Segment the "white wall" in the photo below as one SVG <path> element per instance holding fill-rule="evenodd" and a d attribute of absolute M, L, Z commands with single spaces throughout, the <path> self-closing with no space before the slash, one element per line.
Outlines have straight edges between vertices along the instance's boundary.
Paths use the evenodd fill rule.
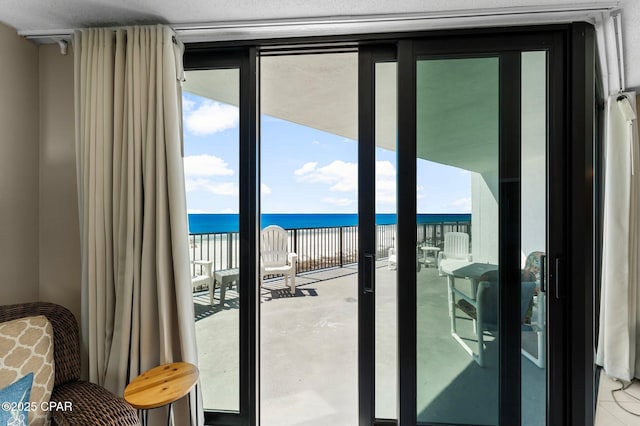
<path fill-rule="evenodd" d="M 51 301 L 68 307 L 79 320 L 80 308 L 80 261 L 75 166 L 73 94 L 73 55 L 62 56 L 57 45 L 38 46 L 18 36 L 13 28 L 0 24 L 0 145 L 0 305 L 33 301 Z"/>
<path fill-rule="evenodd" d="M 38 48 L 33 44 L 18 36 L 14 29 L 0 23 L 0 200 L 0 304 L 19 303 L 38 300 L 39 270 L 38 225 L 38 125 L 39 120 L 38 101 Z"/>
<path fill-rule="evenodd" d="M 67 56 L 62 56 L 57 45 L 44 45 L 39 47 L 39 106 L 40 110 L 39 185 L 39 222 L 40 274 L 39 299 L 60 304 L 70 309 L 79 321 L 81 304 L 80 291 L 81 268 L 80 259 L 80 243 L 78 217 L 75 155 L 73 53 L 70 45 Z"/>

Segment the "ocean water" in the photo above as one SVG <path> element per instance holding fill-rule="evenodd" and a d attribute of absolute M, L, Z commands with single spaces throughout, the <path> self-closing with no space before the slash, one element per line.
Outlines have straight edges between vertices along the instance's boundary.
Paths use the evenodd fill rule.
<path fill-rule="evenodd" d="M 316 228 L 346 226 L 357 226 L 358 214 L 261 214 L 261 228 L 271 225 L 278 225 L 285 229 Z M 189 214 L 189 232 L 193 234 L 207 233 L 238 232 L 239 215 L 235 214 Z M 472 214 L 418 214 L 417 223 L 464 222 L 470 222 Z M 396 224 L 396 214 L 376 214 L 376 223 L 380 225 Z"/>

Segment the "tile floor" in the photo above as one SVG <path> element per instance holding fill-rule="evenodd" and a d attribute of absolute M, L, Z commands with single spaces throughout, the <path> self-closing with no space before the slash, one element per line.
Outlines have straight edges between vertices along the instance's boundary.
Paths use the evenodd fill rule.
<path fill-rule="evenodd" d="M 629 395 L 622 392 L 615 392 L 615 397 L 625 409 L 637 414 L 637 416 L 627 412 L 619 407 L 616 403 L 611 392 L 612 390 L 620 388 L 620 382 L 613 381 L 603 373 L 601 374 L 596 413 L 595 426 L 640 426 L 640 382 L 634 382 L 626 391 Z M 634 396 L 639 399 L 634 399 Z"/>

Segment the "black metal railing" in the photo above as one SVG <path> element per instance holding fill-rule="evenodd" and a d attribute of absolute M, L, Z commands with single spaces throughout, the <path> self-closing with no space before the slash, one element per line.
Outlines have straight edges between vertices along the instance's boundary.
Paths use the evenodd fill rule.
<path fill-rule="evenodd" d="M 340 226 L 336 227 L 304 228 L 288 229 L 289 241 L 289 248 L 298 255 L 297 272 L 299 273 L 344 266 L 356 263 L 358 259 L 358 226 Z M 191 260 L 213 260 L 213 270 L 237 268 L 239 264 L 239 236 L 237 232 L 189 234 L 190 252 Z M 444 234 L 448 232 L 465 232 L 471 236 L 471 222 L 445 222 L 417 224 L 417 241 L 419 245 L 425 245 L 443 248 L 444 242 Z M 395 247 L 395 241 L 397 228 L 396 224 L 376 225 L 377 259 L 386 259 L 390 247 Z M 193 264 L 192 275 L 202 274 L 201 265 Z"/>

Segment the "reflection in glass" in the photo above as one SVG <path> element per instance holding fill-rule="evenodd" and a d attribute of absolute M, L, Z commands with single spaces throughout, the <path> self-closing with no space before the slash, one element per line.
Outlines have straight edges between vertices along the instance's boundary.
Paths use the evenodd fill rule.
<path fill-rule="evenodd" d="M 546 303 L 544 291 L 546 239 L 546 140 L 547 91 L 546 84 L 546 52 L 524 52 L 521 57 L 522 65 L 522 142 L 521 219 L 522 223 L 521 256 L 523 260 L 522 287 L 521 301 L 522 307 L 522 424 L 528 426 L 546 425 L 546 320 L 545 307 Z"/>
<path fill-rule="evenodd" d="M 376 269 L 375 316 L 375 417 L 389 419 L 397 418 L 397 312 L 396 239 L 396 153 L 397 117 L 396 109 L 397 91 L 397 64 L 393 62 L 376 64 L 375 71 L 376 84 L 375 88 L 376 158 L 376 242 L 378 265 Z"/>
<path fill-rule="evenodd" d="M 482 58 L 418 60 L 417 65 L 417 175 L 416 190 L 418 213 L 416 220 L 417 243 L 416 252 L 421 268 L 417 273 L 417 413 L 419 422 L 479 425 L 494 425 L 498 423 L 498 253 L 498 140 L 499 118 L 499 58 Z"/>

